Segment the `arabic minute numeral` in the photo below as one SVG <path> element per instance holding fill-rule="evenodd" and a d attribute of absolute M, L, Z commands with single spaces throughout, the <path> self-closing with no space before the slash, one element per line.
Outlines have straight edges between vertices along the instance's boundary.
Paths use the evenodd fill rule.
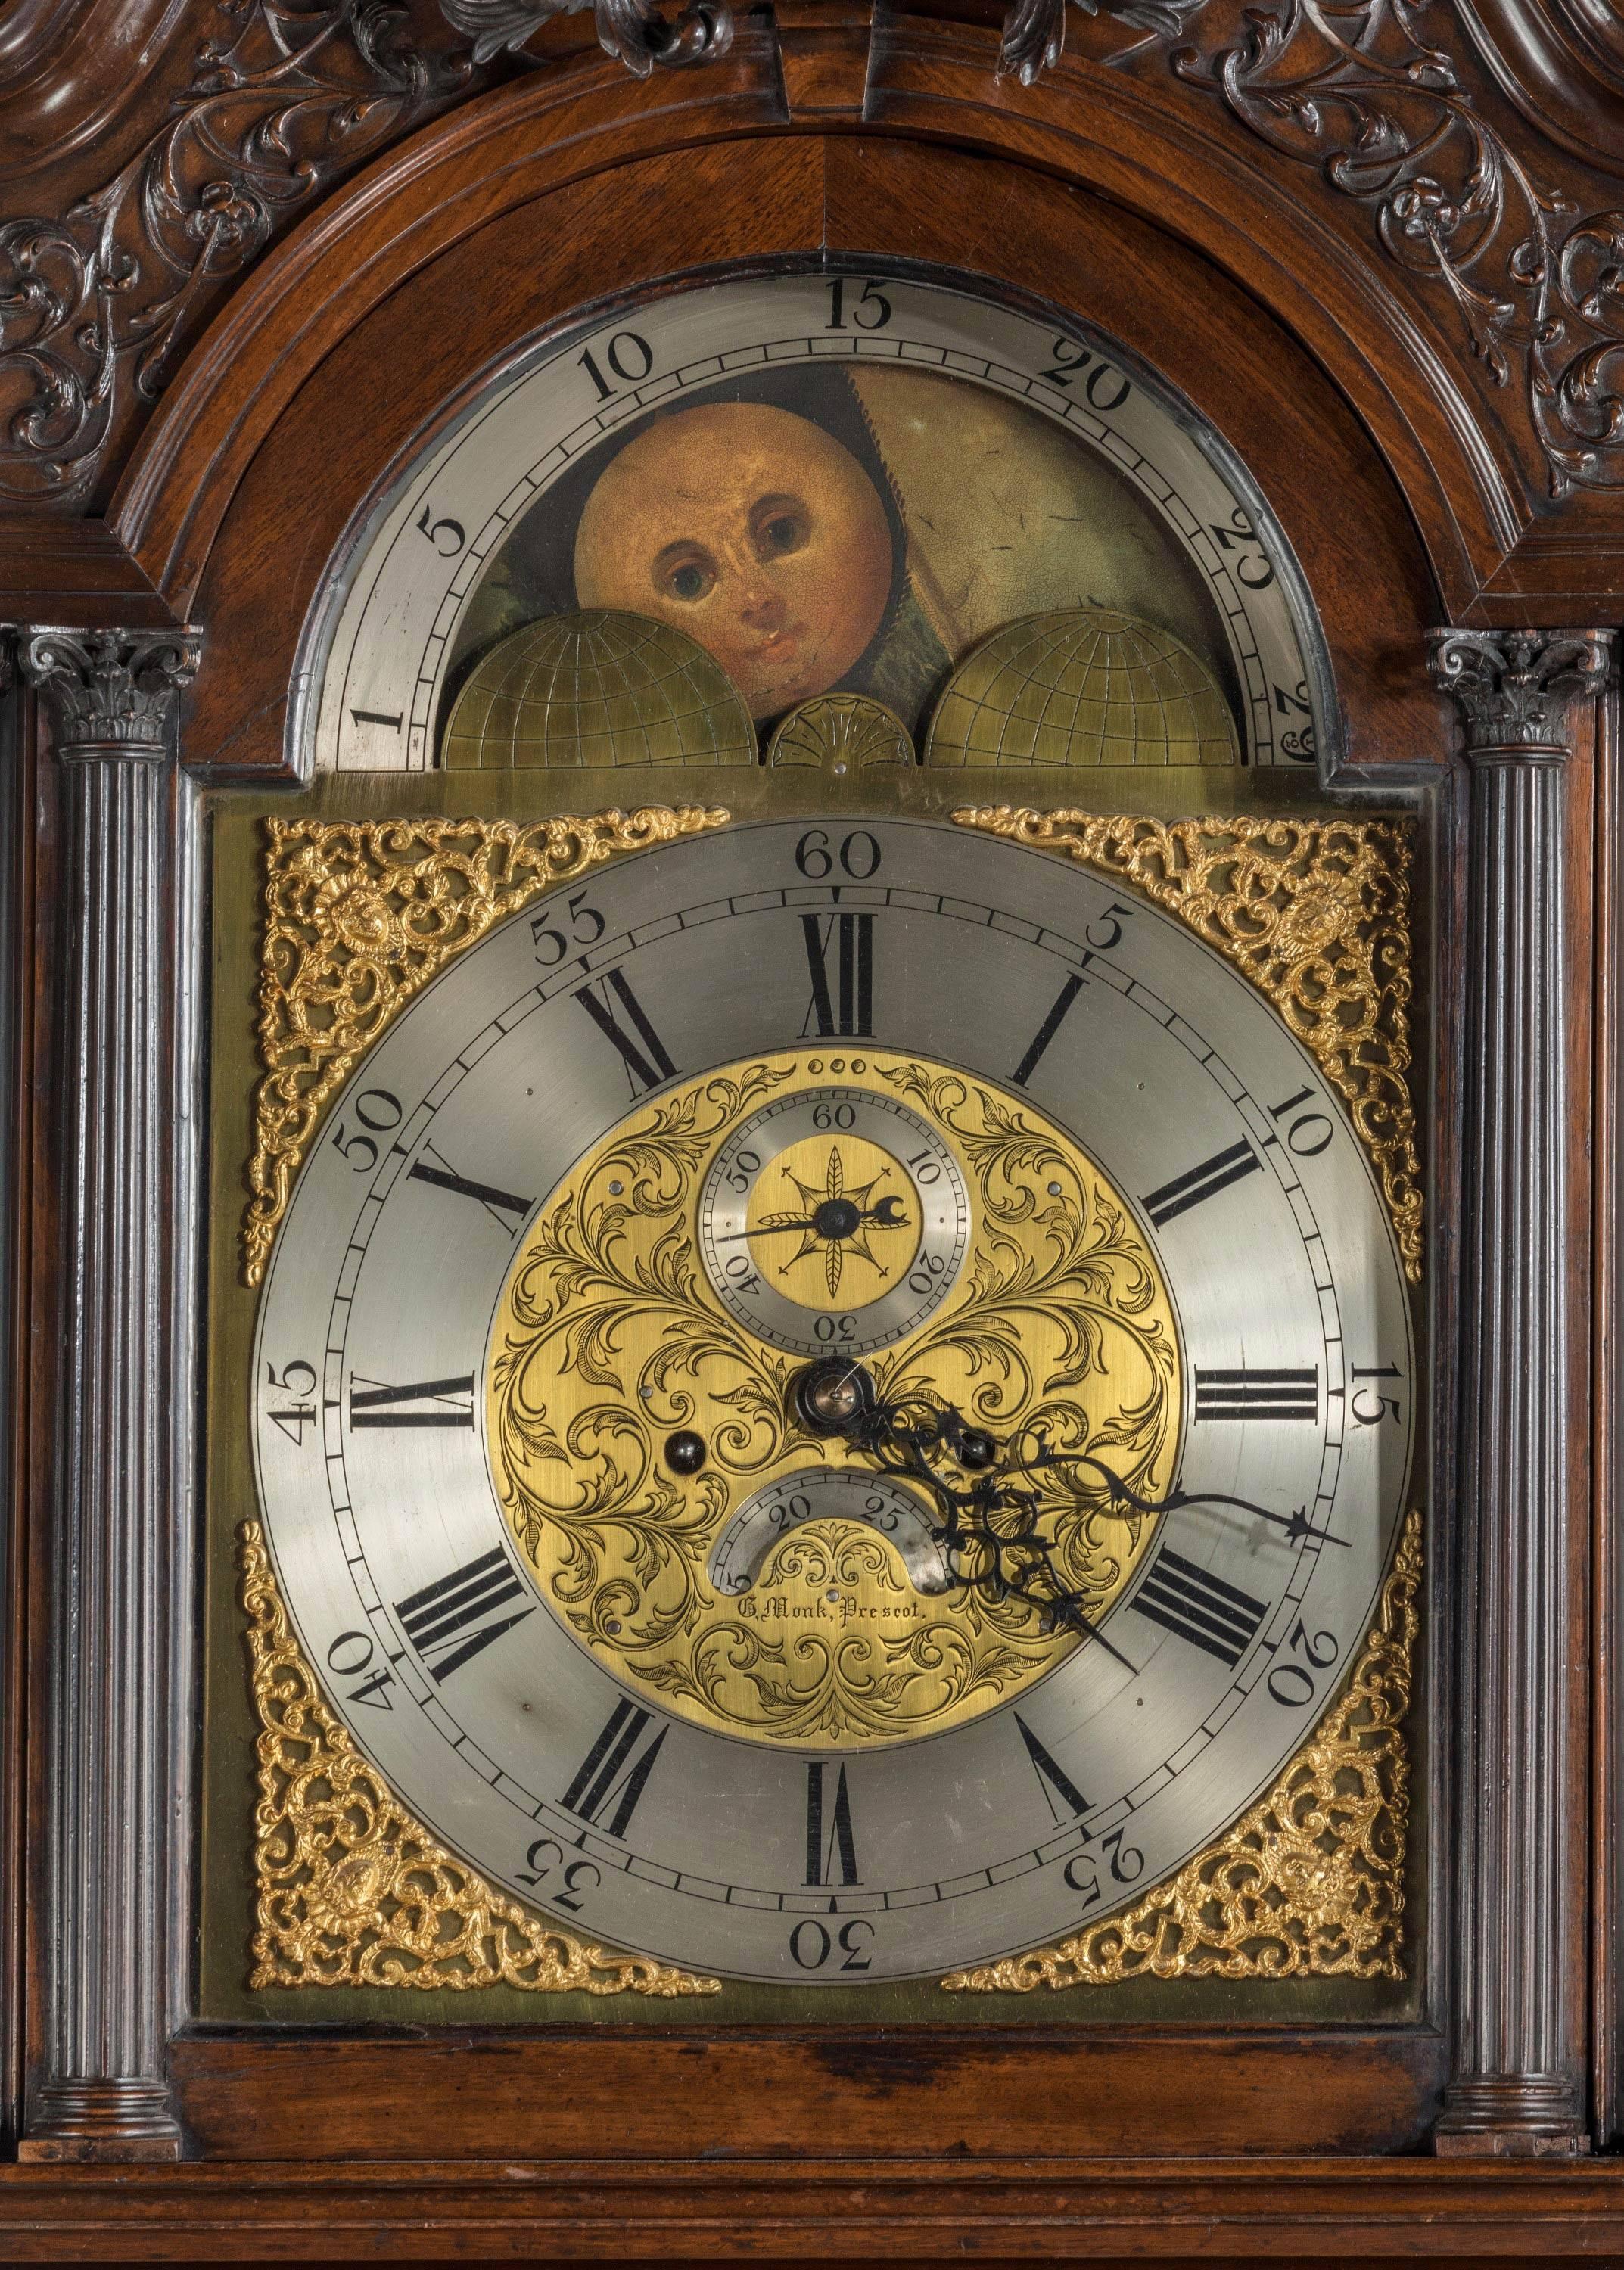
<path fill-rule="evenodd" d="M 1339 1644 L 1334 1633 L 1323 1629 L 1310 1636 L 1303 1621 L 1299 1620 L 1288 1638 L 1287 1648 L 1306 1658 L 1306 1663 L 1285 1662 L 1272 1669 L 1266 1683 L 1270 1696 L 1285 1708 L 1303 1709 L 1316 1697 L 1316 1683 L 1312 1673 L 1329 1669 L 1338 1660 Z"/>
<path fill-rule="evenodd" d="M 872 878 L 881 865 L 882 853 L 877 839 L 867 830 L 854 830 L 842 840 L 836 852 L 830 849 L 827 831 L 817 827 L 805 832 L 796 846 L 795 861 L 798 872 L 811 881 L 826 879 L 838 864 L 841 872 L 853 881 L 864 882 Z"/>
<path fill-rule="evenodd" d="M 384 1665 L 374 1665 L 377 1645 L 371 1636 L 358 1629 L 339 1634 L 326 1651 L 328 1669 L 338 1679 L 358 1678 L 366 1673 L 360 1686 L 346 1690 L 345 1700 L 374 1708 L 392 1710 L 393 1702 L 385 1690 L 395 1683 L 393 1672 Z"/>
<path fill-rule="evenodd" d="M 1349 1406 L 1349 1413 L 1354 1423 L 1361 1427 L 1377 1426 L 1389 1416 L 1397 1423 L 1402 1423 L 1401 1401 L 1398 1397 L 1383 1393 L 1380 1388 L 1356 1388 Z M 1352 1378 L 1356 1382 L 1367 1380 L 1400 1380 L 1405 1376 L 1400 1368 L 1393 1364 L 1379 1367 L 1350 1367 Z"/>
<path fill-rule="evenodd" d="M 653 352 L 647 341 L 634 331 L 623 330 L 610 338 L 603 355 L 619 386 L 609 381 L 591 350 L 584 350 L 576 360 L 592 380 L 600 401 L 611 399 L 623 386 L 639 384 L 651 375 L 654 360 Z"/>
<path fill-rule="evenodd" d="M 1304 1158 L 1317 1157 L 1329 1147 L 1334 1131 L 1333 1122 L 1323 1110 L 1302 1111 L 1298 1108 L 1312 1100 L 1315 1092 L 1306 1086 L 1279 1104 L 1270 1107 L 1271 1116 L 1278 1122 L 1286 1121 L 1285 1139 L 1287 1147 L 1296 1156 Z"/>
<path fill-rule="evenodd" d="M 527 1849 L 525 1868 L 518 1873 L 518 1881 L 539 1890 L 544 1886 L 549 1887 L 543 1895 L 549 1905 L 573 1913 L 580 1911 L 584 1895 L 602 1885 L 601 1871 L 592 1861 L 567 1857 L 563 1847 L 552 1838 L 536 1839 Z M 557 1884 L 550 1882 L 557 1871 Z"/>
<path fill-rule="evenodd" d="M 624 1838 L 661 1750 L 669 1728 L 663 1724 L 649 1737 L 653 1714 L 623 1698 L 618 1702 L 561 1799 L 568 1810 L 619 1840 Z"/>
<path fill-rule="evenodd" d="M 1264 551 L 1257 531 L 1246 510 L 1237 505 L 1228 523 L 1209 523 L 1209 531 L 1220 553 L 1232 567 L 1237 581 L 1250 591 L 1266 589 L 1274 580 L 1275 569 Z M 1233 562 L 1227 557 L 1234 553 Z"/>
<path fill-rule="evenodd" d="M 1083 394 L 1092 408 L 1107 414 L 1120 408 L 1132 392 L 1131 384 L 1116 368 L 1076 342 L 1058 336 L 1052 342 L 1053 364 L 1040 374 L 1047 382 L 1070 390 L 1078 378 L 1083 378 Z"/>
<path fill-rule="evenodd" d="M 871 1969 L 871 1958 L 862 1951 L 873 1939 L 876 1926 L 865 1918 L 851 1918 L 833 1936 L 823 1923 L 809 1917 L 797 1923 L 790 1935 L 790 1954 L 799 1968 L 808 1970 L 822 1969 L 837 1950 L 846 1958 L 837 1966 L 842 1972 L 862 1972 Z"/>
<path fill-rule="evenodd" d="M 837 277 L 827 280 L 831 297 L 831 313 L 826 330 L 844 330 L 850 323 L 864 330 L 872 331 L 885 328 L 893 318 L 892 303 L 876 279 Z M 848 298 L 849 292 L 860 283 L 861 286 L 855 298 Z"/>
<path fill-rule="evenodd" d="M 403 1630 L 436 1683 L 441 1683 L 535 1611 L 530 1605 L 505 1616 L 495 1613 L 524 1596 L 524 1589 L 500 1546 L 395 1604 Z"/>
<path fill-rule="evenodd" d="M 1123 1886 L 1137 1881 L 1143 1873 L 1146 1860 L 1140 1849 L 1125 1844 L 1126 1828 L 1118 1828 L 1101 1838 L 1097 1852 L 1091 1851 L 1075 1854 L 1068 1861 L 1063 1873 L 1067 1888 L 1084 1895 L 1084 1910 L 1098 1903 L 1103 1893 L 1099 1873 L 1098 1858 L 1103 1856 L 1114 1881 Z"/>
<path fill-rule="evenodd" d="M 604 937 L 606 926 L 603 914 L 589 901 L 589 893 L 582 891 L 570 895 L 562 918 L 545 913 L 533 916 L 530 925 L 536 961 L 544 968 L 556 968 L 576 949 L 587 949 Z"/>
<path fill-rule="evenodd" d="M 312 1398 L 318 1377 L 313 1367 L 302 1359 L 285 1363 L 279 1376 L 272 1364 L 266 1364 L 267 1387 L 293 1398 L 285 1410 L 268 1410 L 264 1414 L 296 1446 L 302 1446 L 305 1427 L 315 1425 L 317 1415 Z"/>
<path fill-rule="evenodd" d="M 330 1140 L 355 1172 L 368 1172 L 378 1163 L 379 1149 L 374 1136 L 392 1131 L 401 1124 L 404 1110 L 397 1097 L 380 1088 L 369 1088 L 358 1094 L 352 1107 L 353 1116 L 365 1131 L 352 1131 L 345 1119 L 338 1122 Z"/>

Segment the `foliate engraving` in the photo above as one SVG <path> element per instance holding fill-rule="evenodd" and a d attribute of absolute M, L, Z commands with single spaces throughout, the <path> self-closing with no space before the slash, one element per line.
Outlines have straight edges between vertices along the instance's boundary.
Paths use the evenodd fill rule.
<path fill-rule="evenodd" d="M 252 1987 L 387 1987 L 456 1991 L 503 1985 L 537 1992 L 638 1993 L 667 1999 L 718 1992 L 720 1983 L 584 1942 L 512 1901 L 443 1848 L 397 1801 L 327 1707 L 291 1631 L 257 1522 L 246 1522 L 239 1530 L 239 1561 L 259 1736 L 256 1842 L 256 1903 Z"/>
<path fill-rule="evenodd" d="M 1435 686 L 1457 701 L 1465 727 L 1469 751 L 1524 752 L 1531 758 L 1563 756 L 1571 744 L 1571 708 L 1576 700 L 1598 695 L 1609 683 L 1613 655 L 1613 634 L 1611 631 L 1479 630 L 1449 628 L 1429 633 L 1429 670 Z"/>
<path fill-rule="evenodd" d="M 1117 1983 L 1141 1977 L 1279 1977 L 1334 1975 L 1400 1979 L 1409 1769 L 1402 1722 L 1410 1702 L 1422 1554 L 1421 1517 L 1409 1515 L 1375 1623 L 1346 1692 L 1267 1794 L 1221 1839 L 1130 1910 L 1053 1947 L 950 1976 L 940 1982 L 946 1992 L 1016 1992 Z"/>
<path fill-rule="evenodd" d="M 729 50 L 734 29 L 728 0 L 687 0 L 672 21 L 641 0 L 440 0 L 446 19 L 473 41 L 473 61 L 484 64 L 504 49 L 519 50 L 534 32 L 560 15 L 578 11 L 591 4 L 599 45 L 640 78 L 648 76 L 655 66 L 675 67 L 717 59 Z"/>
<path fill-rule="evenodd" d="M 253 1096 L 255 1146 L 246 1173 L 251 1194 L 242 1228 L 245 1282 L 258 1284 L 301 1159 L 322 1112 L 358 1057 L 444 964 L 503 918 L 552 887 L 613 856 L 723 825 L 730 815 L 721 808 L 650 806 L 535 823 L 431 819 L 368 822 L 268 821 L 257 1047 L 264 1071 Z"/>
<path fill-rule="evenodd" d="M 22 642 L 20 660 L 25 679 L 46 695 L 53 712 L 57 754 L 62 757 L 162 758 L 167 750 L 176 694 L 197 675 L 201 637 L 194 631 L 155 634 L 116 630 L 97 632 L 41 628 L 30 631 Z"/>
<path fill-rule="evenodd" d="M 954 822 L 1065 855 L 1138 886 L 1220 951 L 1270 998 L 1347 1104 L 1352 1122 L 1376 1167 L 1410 1282 L 1420 1282 L 1424 1246 L 1415 1116 L 1409 1088 L 1411 972 L 1409 871 L 1412 824 L 1405 819 L 1308 820 L 1237 817 L 1177 822 L 999 805 L 960 808 Z"/>

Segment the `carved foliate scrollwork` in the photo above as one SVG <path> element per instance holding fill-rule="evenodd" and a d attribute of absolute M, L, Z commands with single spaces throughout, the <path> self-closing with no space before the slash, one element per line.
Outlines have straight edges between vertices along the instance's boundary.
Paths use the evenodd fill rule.
<path fill-rule="evenodd" d="M 1316 167 L 1332 189 L 1369 208 L 1382 251 L 1413 278 L 1443 288 L 1453 301 L 1469 347 L 1497 388 L 1518 377 L 1555 498 L 1576 487 L 1624 488 L 1624 209 L 1583 214 L 1568 196 L 1536 178 L 1461 85 L 1453 56 L 1420 38 L 1417 0 L 1286 0 L 1279 9 L 1245 11 L 1242 41 L 1204 54 L 1194 45 L 1174 50 L 1169 65 L 1183 81 L 1220 97 L 1233 116 L 1285 158 Z M 1065 0 L 1018 0 L 1006 15 L 998 70 L 1030 83 L 1063 52 Z M 1146 35 L 1107 60 L 1118 65 L 1151 39 L 1170 43 L 1201 13 L 1206 0 L 1104 0 L 1103 11 Z M 1089 14 L 1102 12 L 1094 0 L 1075 0 Z"/>
<path fill-rule="evenodd" d="M 167 751 L 176 695 L 195 677 L 201 652 L 197 633 L 150 634 L 114 630 L 97 632 L 49 628 L 33 630 L 23 640 L 20 658 L 24 678 L 45 694 L 53 710 L 57 754 L 63 758 L 86 757 L 161 758 Z"/>
<path fill-rule="evenodd" d="M 515 49 L 570 2 L 538 5 L 512 0 L 220 0 L 229 29 L 198 46 L 192 78 L 172 113 L 119 171 L 58 216 L 25 215 L 0 223 L 0 396 L 14 405 L 0 432 L 0 497 L 79 502 L 94 485 L 108 453 L 137 404 L 154 401 L 169 376 L 178 347 L 196 331 L 223 286 L 249 268 L 273 236 L 337 181 L 451 101 L 477 90 L 493 57 Z M 732 31 L 726 0 L 694 0 L 673 24 L 635 0 L 596 0 L 599 41 L 641 77 L 656 64 L 702 61 L 726 52 Z"/>
<path fill-rule="evenodd" d="M 1450 628 L 1429 634 L 1429 670 L 1435 685 L 1458 702 L 1470 750 L 1559 757 L 1567 753 L 1571 732 L 1569 713 L 1575 701 L 1600 694 L 1608 683 L 1613 663 L 1613 634 L 1608 631 L 1481 630 Z"/>
<path fill-rule="evenodd" d="M 728 0 L 689 0 L 672 19 L 637 0 L 440 0 L 446 19 L 471 40 L 474 63 L 483 64 L 504 50 L 517 53 L 534 33 L 555 17 L 592 6 L 599 45 L 638 77 L 647 77 L 655 66 L 679 67 L 721 57 L 731 44 L 733 24 Z"/>

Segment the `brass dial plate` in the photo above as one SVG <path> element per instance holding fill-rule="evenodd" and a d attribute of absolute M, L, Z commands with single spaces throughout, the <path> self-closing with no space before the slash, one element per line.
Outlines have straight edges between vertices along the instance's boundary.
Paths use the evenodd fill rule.
<path fill-rule="evenodd" d="M 495 928 L 421 992 L 366 1058 L 313 1146 L 272 1257 L 252 1371 L 260 1502 L 290 1617 L 340 1717 L 404 1803 L 493 1881 L 547 1907 L 551 1847 L 571 1851 L 570 1927 L 696 1970 L 813 1984 L 939 1973 L 1057 1940 L 1142 1896 L 1235 1819 L 1298 1749 L 1356 1657 L 1388 1565 L 1406 1482 L 1415 1383 L 1406 1302 L 1390 1226 L 1361 1144 L 1323 1073 L 1255 989 L 1179 924 L 1081 870 L 952 827 L 875 820 L 871 879 L 836 886 L 805 877 L 799 822 L 737 827 L 627 860 L 592 879 L 602 934 L 561 968 L 538 967 L 530 914 Z M 968 1160 L 964 1108 L 932 1082 L 951 1078 L 1062 1134 L 1115 1191 L 1175 1305 L 1183 1431 L 1175 1480 L 1185 1501 L 1164 1515 L 1103 1624 L 1118 1657 L 1086 1642 L 1016 1694 L 925 1738 L 846 1745 L 729 1735 L 634 1685 L 559 1617 L 500 1497 L 487 1421 L 486 1361 L 500 1300 L 546 1201 L 598 1145 L 715 1072 L 800 1055 L 812 995 L 803 913 L 872 915 L 873 1016 L 864 1054 L 920 1067 L 912 1108 Z M 339 1139 L 387 1120 L 374 1158 Z M 618 1041 L 579 997 L 619 1005 Z M 1312 1533 L 1292 1539 L 1277 1522 L 1301 1507 Z M 633 994 L 659 1054 L 624 1006 Z"/>

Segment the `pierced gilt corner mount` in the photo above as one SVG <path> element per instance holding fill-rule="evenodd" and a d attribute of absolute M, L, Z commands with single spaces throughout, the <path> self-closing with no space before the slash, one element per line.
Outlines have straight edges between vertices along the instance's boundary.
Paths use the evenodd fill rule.
<path fill-rule="evenodd" d="M 1265 1796 L 1220 1839 L 1131 1908 L 1052 1947 L 951 1976 L 940 1982 L 950 1992 L 1014 1992 L 1122 1983 L 1141 1977 L 1219 1977 L 1232 1980 L 1315 1975 L 1402 1979 L 1402 1925 L 1410 1774 L 1402 1721 L 1410 1703 L 1423 1559 L 1421 1517 L 1409 1517 L 1362 1655 L 1341 1699 Z"/>
<path fill-rule="evenodd" d="M 245 1175 L 250 1194 L 241 1230 L 244 1280 L 259 1285 L 298 1170 L 320 1116 L 357 1059 L 448 961 L 502 920 L 552 887 L 612 857 L 723 826 L 730 816 L 722 807 L 656 805 L 524 824 L 471 819 L 267 822 L 257 1035 L 262 1073 L 253 1094 L 253 1149 Z"/>
<path fill-rule="evenodd" d="M 1410 1092 L 1412 968 L 1409 873 L 1413 826 L 1404 818 L 1310 820 L 1235 817 L 1169 823 L 1138 815 L 1109 816 L 1002 805 L 960 808 L 954 821 L 1028 847 L 1055 851 L 1142 890 L 1222 953 L 1266 996 L 1341 1097 L 1378 1176 L 1408 1281 L 1420 1283 L 1424 1253 L 1423 1210 L 1415 1113 Z"/>
<path fill-rule="evenodd" d="M 716 1993 L 721 1983 L 585 1942 L 509 1898 L 444 1848 L 394 1797 L 327 1707 L 292 1631 L 257 1522 L 248 1521 L 238 1532 L 238 1557 L 258 1731 L 252 1987 L 381 1987 L 463 1991 L 502 1985 L 532 1992 L 582 1992 L 598 1997 L 630 1992 L 665 1999 Z"/>

